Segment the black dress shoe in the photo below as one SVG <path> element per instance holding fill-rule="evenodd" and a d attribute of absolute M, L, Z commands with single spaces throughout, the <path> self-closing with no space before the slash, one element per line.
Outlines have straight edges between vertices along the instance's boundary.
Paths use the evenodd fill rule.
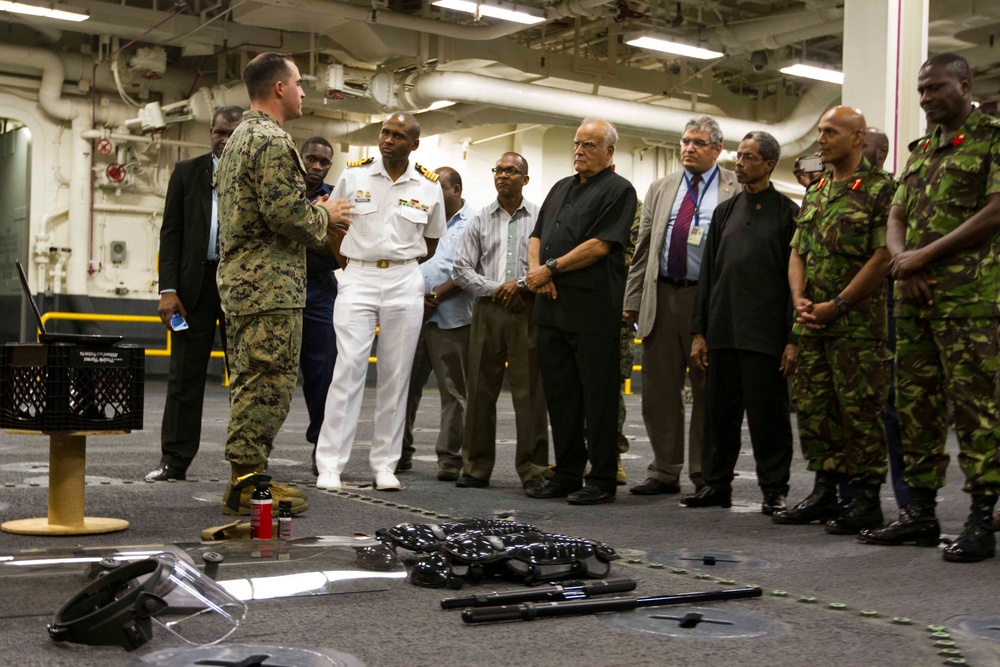
<path fill-rule="evenodd" d="M 772 515 L 777 511 L 787 510 L 786 499 L 785 495 L 775 492 L 765 492 L 763 501 L 761 507 L 761 512 L 766 515 Z"/>
<path fill-rule="evenodd" d="M 398 473 L 407 471 L 412 470 L 413 464 L 411 459 L 402 459 L 402 458 L 398 461 L 393 473 Z"/>
<path fill-rule="evenodd" d="M 560 498 L 565 497 L 581 489 L 580 484 L 574 487 L 561 484 L 552 480 L 547 480 L 545 483 L 537 487 L 524 490 L 529 497 L 544 499 L 549 498 Z"/>
<path fill-rule="evenodd" d="M 146 474 L 144 480 L 148 482 L 158 481 L 179 480 L 186 480 L 186 469 L 176 468 L 162 463 L 160 466 Z"/>
<path fill-rule="evenodd" d="M 458 480 L 460 475 L 459 471 L 452 469 L 441 469 L 437 474 L 437 480 L 447 482 L 454 482 Z"/>
<path fill-rule="evenodd" d="M 587 484 L 579 490 L 569 494 L 566 496 L 568 504 L 579 505 L 593 505 L 614 502 L 616 493 L 605 491 L 595 485 Z"/>
<path fill-rule="evenodd" d="M 466 488 L 484 488 L 489 486 L 489 481 L 477 478 L 463 473 L 455 482 L 455 487 Z"/>
<path fill-rule="evenodd" d="M 732 506 L 731 497 L 731 489 L 719 490 L 706 485 L 694 495 L 683 497 L 680 502 L 680 505 L 688 508 L 717 507 L 728 508 Z"/>
<path fill-rule="evenodd" d="M 641 495 L 676 494 L 680 492 L 680 488 L 679 484 L 672 484 L 666 483 L 654 478 L 647 478 L 645 481 L 629 489 L 630 493 Z"/>

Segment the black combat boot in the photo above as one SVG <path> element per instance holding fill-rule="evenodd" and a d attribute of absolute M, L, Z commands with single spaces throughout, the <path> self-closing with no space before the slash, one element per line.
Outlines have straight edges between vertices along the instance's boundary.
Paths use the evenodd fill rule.
<path fill-rule="evenodd" d="M 822 471 L 816 473 L 813 492 L 799 503 L 790 509 L 776 511 L 772 516 L 772 522 L 780 524 L 806 524 L 816 521 L 824 522 L 837 516 L 843 511 L 837 501 L 837 487 L 839 479 L 838 474 Z"/>
<path fill-rule="evenodd" d="M 879 494 L 880 486 L 876 485 L 851 484 L 854 494 L 854 498 L 847 509 L 837 517 L 828 521 L 825 527 L 826 533 L 837 534 L 856 534 L 863 529 L 880 527 L 883 523 L 883 515 L 881 509 Z"/>
<path fill-rule="evenodd" d="M 993 508 L 997 500 L 997 496 L 974 495 L 972 499 L 970 514 L 962 532 L 956 540 L 944 549 L 943 557 L 945 561 L 958 562 L 977 562 L 995 556 L 996 547 L 992 519 Z"/>
<path fill-rule="evenodd" d="M 936 491 L 932 489 L 911 487 L 911 502 L 900 510 L 898 520 L 880 528 L 872 528 L 861 530 L 857 538 L 861 543 L 881 545 L 901 545 L 912 542 L 920 546 L 937 546 L 940 536 L 940 525 L 935 515 Z"/>

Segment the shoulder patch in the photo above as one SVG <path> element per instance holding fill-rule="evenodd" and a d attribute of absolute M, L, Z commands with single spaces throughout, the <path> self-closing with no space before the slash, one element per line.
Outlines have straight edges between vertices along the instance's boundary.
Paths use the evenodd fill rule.
<path fill-rule="evenodd" d="M 357 167 L 366 165 L 372 163 L 375 159 L 375 157 L 370 157 L 366 159 L 350 161 L 347 163 L 347 167 Z"/>
<path fill-rule="evenodd" d="M 429 180 L 436 183 L 439 179 L 439 175 L 433 171 L 429 170 L 418 163 L 415 163 L 416 170 Z"/>

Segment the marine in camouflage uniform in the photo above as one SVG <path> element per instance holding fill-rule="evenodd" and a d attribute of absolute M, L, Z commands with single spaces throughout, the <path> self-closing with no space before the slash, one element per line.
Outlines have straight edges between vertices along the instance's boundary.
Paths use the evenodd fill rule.
<path fill-rule="evenodd" d="M 325 209 L 309 203 L 305 196 L 305 171 L 291 138 L 271 115 L 259 109 L 255 102 L 253 109 L 244 113 L 242 124 L 232 136 L 216 170 L 215 182 L 220 218 L 220 263 L 217 276 L 222 307 L 227 316 L 231 407 L 225 454 L 234 471 L 230 485 L 239 477 L 264 470 L 277 433 L 286 418 L 296 383 L 306 291 L 306 248 L 323 249 L 330 217 Z M 294 513 L 306 509 L 303 492 L 272 485 L 274 498 L 292 500 Z M 249 513 L 249 502 L 241 502 L 239 514 Z M 224 513 L 235 513 L 224 505 Z"/>
<path fill-rule="evenodd" d="M 876 250 L 885 248 L 886 220 L 893 193 L 893 181 L 860 156 L 860 143 L 856 149 L 860 163 L 848 178 L 836 182 L 831 172 L 809 185 L 796 224 L 791 263 L 800 262 L 804 268 L 804 290 L 792 283 L 793 298 L 801 296 L 815 304 L 835 303 L 837 315 L 822 328 L 809 328 L 800 321 L 792 328 L 800 343 L 795 395 L 800 441 L 809 469 L 817 473 L 813 494 L 791 509 L 774 514 L 775 523 L 806 523 L 817 520 L 827 521 L 827 532 L 850 534 L 883 521 L 877 491 L 887 475 L 884 423 L 888 386 L 888 359 L 885 346 L 886 313 L 885 308 L 884 249 L 881 254 L 883 264 L 869 294 L 849 304 L 840 296 L 875 258 Z M 856 493 L 846 512 L 836 504 L 836 483 L 845 478 Z M 835 110 L 823 116 L 826 121 Z"/>
<path fill-rule="evenodd" d="M 936 489 L 943 487 L 949 458 L 945 450 L 949 414 L 959 442 L 959 464 L 966 478 L 964 490 L 972 496 L 972 512 L 963 534 L 943 552 L 946 560 L 977 561 L 996 554 L 990 516 L 1000 489 L 1000 384 L 997 377 L 1000 372 L 1000 272 L 997 221 L 1000 217 L 1000 121 L 971 107 L 971 75 L 964 60 L 949 53 L 930 59 L 920 70 L 918 83 L 932 100 L 926 108 L 929 121 L 939 123 L 931 133 L 909 145 L 911 152 L 894 199 L 890 227 L 890 251 L 894 252 L 891 268 L 895 279 L 897 341 L 896 354 L 897 406 L 902 427 L 902 440 L 906 466 L 904 477 L 913 497 L 898 521 L 885 528 L 861 534 L 862 541 L 879 544 L 899 544 L 910 541 L 936 546 L 940 529 L 934 511 Z M 974 218 L 986 223 L 977 237 L 962 234 L 976 227 Z M 953 117 L 933 118 L 950 103 L 955 106 Z M 914 297 L 912 287 L 921 282 L 931 295 Z M 954 97 L 942 97 L 942 90 Z"/>

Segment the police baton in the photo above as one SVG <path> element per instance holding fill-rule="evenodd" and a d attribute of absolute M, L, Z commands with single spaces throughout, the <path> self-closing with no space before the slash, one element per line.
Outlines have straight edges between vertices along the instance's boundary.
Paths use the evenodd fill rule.
<path fill-rule="evenodd" d="M 532 620 L 539 618 L 560 616 L 583 615 L 615 611 L 627 611 L 642 607 L 660 606 L 762 597 L 762 590 L 758 587 L 696 592 L 660 596 L 590 600 L 586 599 L 557 602 L 528 603 L 493 607 L 465 609 L 462 613 L 462 620 L 467 623 L 475 623 L 517 620 Z"/>
<path fill-rule="evenodd" d="M 441 609 L 452 609 L 464 607 L 485 607 L 515 604 L 538 601 L 561 601 L 587 598 L 597 595 L 628 592 L 634 590 L 636 586 L 635 580 L 625 579 L 616 579 L 585 584 L 581 581 L 571 581 L 564 584 L 525 590 L 519 590 L 504 592 L 494 592 L 465 597 L 447 598 L 441 600 Z"/>

